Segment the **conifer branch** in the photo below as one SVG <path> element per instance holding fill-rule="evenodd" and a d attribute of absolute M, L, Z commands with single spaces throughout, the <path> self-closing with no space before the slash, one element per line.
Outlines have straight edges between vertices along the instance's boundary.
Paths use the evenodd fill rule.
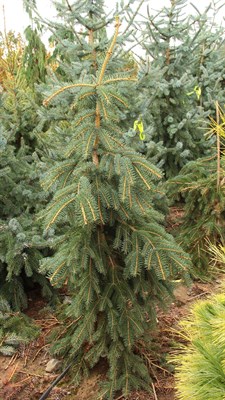
<path fill-rule="evenodd" d="M 72 12 L 73 12 L 72 8 L 68 0 L 66 0 L 67 5 L 69 10 Z"/>
<path fill-rule="evenodd" d="M 105 72 L 107 65 L 110 59 L 119 33 L 120 21 L 119 17 L 117 15 L 116 19 L 115 30 L 114 38 L 113 36 L 112 42 L 108 50 L 104 61 L 102 67 L 99 77 L 98 81 L 98 85 L 101 85 Z"/>
<path fill-rule="evenodd" d="M 49 190 L 49 189 L 59 177 L 65 173 L 65 169 L 68 167 L 76 167 L 74 166 L 76 165 L 73 160 L 72 162 L 68 163 L 63 165 L 63 169 L 62 166 L 52 169 L 52 173 L 55 172 L 56 172 L 56 174 L 53 179 L 49 182 L 49 180 L 45 182 L 41 185 L 46 188 L 45 189 L 46 191 Z M 73 168 L 71 168 L 72 171 Z"/>
<path fill-rule="evenodd" d="M 56 213 L 52 219 L 48 224 L 46 228 L 47 229 L 54 223 L 58 216 L 67 205 L 76 200 L 74 199 L 76 198 L 71 198 L 73 199 L 70 199 L 60 207 L 60 208 Z"/>
<path fill-rule="evenodd" d="M 178 260 L 171 256 L 170 258 L 174 260 L 176 264 L 177 263 L 183 270 L 186 270 L 186 267 L 178 261 Z"/>
<path fill-rule="evenodd" d="M 136 17 L 137 16 L 140 9 L 145 0 L 141 0 L 140 3 L 135 11 L 135 13 L 134 11 L 132 17 L 130 17 L 130 20 L 128 24 L 123 33 L 124 36 L 132 25 Z"/>
<path fill-rule="evenodd" d="M 64 188 L 65 187 L 67 182 L 73 171 L 71 171 L 73 170 L 69 171 L 66 177 L 62 186 Z"/>
<path fill-rule="evenodd" d="M 105 120 L 109 119 L 108 118 L 108 115 L 104 104 L 103 101 L 101 101 L 101 105 L 104 115 Z"/>
<path fill-rule="evenodd" d="M 93 29 L 89 29 L 89 43 L 93 48 L 92 53 L 93 61 L 93 65 L 96 72 L 97 70 L 97 66 L 96 53 L 96 49 L 93 47 L 94 43 L 94 31 Z M 92 12 L 91 14 L 91 20 L 92 18 Z"/>
<path fill-rule="evenodd" d="M 87 225 L 88 223 L 88 222 L 85 212 L 84 208 L 82 204 L 83 203 L 80 203 L 80 207 L 81 209 L 84 222 L 84 225 Z"/>
<path fill-rule="evenodd" d="M 148 17 L 150 22 L 150 23 L 149 22 L 148 24 L 150 28 L 150 24 L 151 23 L 158 33 L 160 34 L 163 39 L 166 39 L 170 37 L 171 36 L 167 35 L 163 32 L 161 30 L 159 27 L 159 26 L 156 25 L 150 15 L 149 11 L 149 7 L 147 7 L 148 13 Z"/>
<path fill-rule="evenodd" d="M 81 100 L 82 100 L 87 97 L 94 95 L 95 95 L 95 91 L 90 91 L 92 92 L 88 92 L 81 96 L 80 99 Z"/>
<path fill-rule="evenodd" d="M 94 149 L 92 155 L 92 159 L 94 164 L 97 166 L 99 165 L 99 158 L 97 152 L 97 148 L 99 140 L 99 138 L 97 135 L 95 141 L 94 145 Z M 96 105 L 95 122 L 95 126 L 98 130 L 100 127 L 100 108 L 99 101 L 97 101 Z"/>
<path fill-rule="evenodd" d="M 166 280 L 166 278 L 163 268 L 160 258 L 159 254 L 158 253 L 157 251 L 156 254 L 160 268 L 163 279 L 164 280 Z"/>
<path fill-rule="evenodd" d="M 59 265 L 51 276 L 50 281 L 52 282 L 54 278 L 60 271 L 64 266 L 66 262 L 65 261 L 63 262 Z"/>
<path fill-rule="evenodd" d="M 137 167 L 134 166 L 135 169 L 138 174 L 149 190 L 151 189 L 151 187 L 146 180 Z"/>
<path fill-rule="evenodd" d="M 101 83 L 104 85 L 107 84 L 116 83 L 122 81 L 137 81 L 137 78 L 127 77 L 127 78 L 126 77 L 122 78 L 117 78 L 109 79 Z"/>
<path fill-rule="evenodd" d="M 126 107 L 128 107 L 128 104 L 124 101 L 118 96 L 114 95 L 110 93 L 110 96 L 114 98 Z"/>
<path fill-rule="evenodd" d="M 217 145 L 217 192 L 219 191 L 220 185 L 220 168 L 221 170 L 220 163 L 220 120 L 219 105 L 217 100 L 216 102 L 216 127 Z"/>
<path fill-rule="evenodd" d="M 140 165 L 148 171 L 152 173 L 151 174 L 155 175 L 159 178 L 162 178 L 162 175 L 156 171 L 149 167 L 151 166 L 147 165 L 144 165 L 146 164 L 136 161 L 132 164 L 134 164 Z"/>
<path fill-rule="evenodd" d="M 64 87 L 61 88 L 55 92 L 46 99 L 43 101 L 43 105 L 46 106 L 50 103 L 49 102 L 59 94 L 65 91 L 66 90 L 72 89 L 78 87 L 95 87 L 95 85 L 93 84 L 77 83 L 79 84 L 74 84 L 68 85 Z"/>
<path fill-rule="evenodd" d="M 92 113 L 89 113 L 85 115 L 80 117 L 78 121 L 76 122 L 76 126 L 79 126 L 82 121 L 84 121 L 84 119 L 88 118 L 95 115 L 95 112 L 90 112 Z M 84 132 L 83 130 L 82 134 Z"/>

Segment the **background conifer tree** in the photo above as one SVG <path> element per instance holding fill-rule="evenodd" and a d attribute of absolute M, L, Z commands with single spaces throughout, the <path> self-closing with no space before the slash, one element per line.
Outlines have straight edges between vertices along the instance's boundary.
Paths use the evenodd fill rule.
<path fill-rule="evenodd" d="M 16 352 L 19 346 L 19 345 L 27 343 L 38 336 L 40 330 L 32 322 L 30 318 L 25 315 L 18 312 L 14 312 L 5 298 L 0 297 L 0 353 L 7 356 L 10 356 Z"/>
<path fill-rule="evenodd" d="M 24 72 L 28 83 L 31 88 L 35 84 L 45 81 L 47 58 L 47 52 L 43 43 L 40 37 L 41 33 L 37 28 L 33 28 L 29 26 L 24 30 L 25 38 L 27 42 L 23 54 L 23 60 L 22 60 L 24 67 Z"/>
<path fill-rule="evenodd" d="M 0 294 L 3 299 L 8 300 L 13 309 L 19 309 L 27 306 L 27 299 L 26 290 L 36 283 L 41 287 L 44 295 L 51 295 L 50 287 L 46 278 L 38 272 L 40 258 L 48 254 L 48 239 L 43 237 L 40 225 L 35 220 L 35 214 L 46 202 L 48 194 L 41 189 L 39 182 L 39 177 L 44 168 L 44 163 L 41 163 L 39 157 L 43 152 L 35 131 L 38 121 L 37 117 L 38 99 L 33 90 L 33 82 L 30 87 L 26 75 L 26 68 L 23 63 L 23 58 L 25 46 L 20 37 L 16 37 L 12 32 L 2 38 L 1 47 L 2 51 L 0 61 L 2 89 L 0 96 L 0 112 L 1 116 L 0 127 L 0 166 L 1 170 L 0 177 Z"/>
<path fill-rule="evenodd" d="M 208 15 L 210 11 L 209 7 L 202 15 L 198 14 L 194 16 L 185 14 L 187 0 L 171 0 L 170 7 L 165 7 L 153 16 L 149 8 L 146 22 L 142 23 L 145 27 L 141 44 L 146 53 L 146 61 L 142 65 L 139 84 L 140 102 L 140 111 L 143 115 L 146 132 L 145 146 L 142 150 L 148 158 L 162 168 L 167 178 L 176 175 L 179 171 L 188 161 L 210 154 L 212 146 L 212 142 L 206 140 L 204 135 L 208 116 L 212 111 L 213 102 L 222 96 L 222 82 L 224 74 L 224 66 L 219 53 L 224 39 L 219 28 L 214 25 L 210 26 Z"/>
<path fill-rule="evenodd" d="M 212 267 L 216 265 L 211 262 L 211 255 L 208 249 L 210 243 L 214 245 L 224 243 L 225 238 L 224 234 L 225 202 L 224 179 L 225 169 L 225 161 L 224 154 L 221 155 L 221 147 L 224 146 L 225 129 L 225 119 L 224 112 L 217 103 L 216 108 L 217 120 L 211 119 L 210 129 L 207 135 L 215 135 L 217 138 L 217 150 L 213 149 L 214 154 L 210 157 L 203 157 L 188 163 L 183 167 L 178 175 L 166 182 L 169 197 L 175 201 L 180 197 L 184 204 L 184 213 L 180 227 L 176 233 L 182 246 L 192 257 L 195 273 L 199 277 L 208 279 L 210 274 L 214 274 L 218 271 Z"/>
<path fill-rule="evenodd" d="M 222 105 L 225 101 L 224 90 L 225 68 L 223 59 L 224 55 L 224 48 L 225 42 L 224 27 L 217 22 L 218 13 L 224 6 L 224 2 L 220 1 L 220 0 L 209 4 L 204 13 L 201 13 L 195 5 L 194 7 L 197 13 L 197 18 L 196 18 L 192 28 L 192 35 L 197 34 L 197 45 L 193 48 L 192 55 L 193 60 L 192 69 L 196 84 L 201 88 L 201 95 L 199 101 L 200 105 L 203 107 L 206 116 L 215 116 L 215 101 Z"/>
<path fill-rule="evenodd" d="M 217 157 L 215 156 L 202 158 L 190 162 L 185 166 L 176 177 L 167 181 L 168 193 L 174 201 L 180 196 L 184 202 L 184 214 L 180 228 L 176 233 L 180 244 L 192 257 L 195 274 L 195 276 L 208 279 L 210 272 L 213 273 L 212 265 L 210 263 L 210 255 L 208 251 L 209 241 L 214 244 L 219 243 L 224 243 L 224 214 L 225 196 L 223 184 L 217 189 L 218 170 L 217 169 Z M 221 161 L 221 168 L 220 172 L 222 180 L 224 177 L 224 156 Z"/>
<path fill-rule="evenodd" d="M 121 112 L 128 107 L 125 86 L 130 88 L 135 79 L 132 72 L 120 68 L 119 48 L 125 37 L 119 34 L 120 22 L 117 16 L 115 32 L 110 42 L 106 41 L 105 28 L 109 21 L 103 12 L 103 2 L 92 0 L 70 3 L 57 3 L 57 9 L 62 13 L 64 26 L 72 26 L 74 30 L 73 40 L 66 41 L 58 23 L 52 23 L 52 30 L 56 30 L 56 37 L 67 56 L 60 65 L 62 79 L 56 74 L 50 77 L 49 86 L 43 85 L 43 89 L 49 94 L 43 103 L 47 108 L 39 112 L 43 120 L 52 121 L 53 139 L 60 133 L 62 146 L 57 153 L 59 158 L 49 170 L 43 182 L 45 188 L 54 190 L 54 197 L 42 214 L 45 219 L 45 230 L 56 228 L 56 234 L 54 242 L 55 255 L 42 261 L 41 271 L 47 273 L 53 286 L 60 287 L 66 284 L 71 297 L 71 304 L 65 305 L 64 318 L 70 319 L 67 329 L 60 333 L 61 339 L 54 344 L 53 352 L 72 358 L 77 355 L 73 373 L 74 379 L 78 382 L 83 372 L 96 364 L 102 357 L 107 358 L 109 365 L 108 380 L 104 388 L 104 396 L 113 399 L 115 391 L 121 390 L 126 397 L 132 388 L 144 387 L 149 390 L 149 378 L 147 369 L 135 346 L 136 341 L 143 336 L 144 332 L 155 319 L 155 305 L 166 301 L 171 291 L 171 280 L 187 274 L 190 264 L 189 258 L 164 229 L 164 216 L 157 211 L 153 199 L 162 173 L 142 156 L 124 144 L 123 131 L 120 126 Z M 80 58 L 73 62 L 67 61 L 78 53 Z M 67 17 L 70 23 L 64 24 Z"/>

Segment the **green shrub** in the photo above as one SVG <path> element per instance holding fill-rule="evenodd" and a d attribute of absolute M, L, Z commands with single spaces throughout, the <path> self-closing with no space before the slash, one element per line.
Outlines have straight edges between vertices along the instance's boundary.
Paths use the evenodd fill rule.
<path fill-rule="evenodd" d="M 225 400 L 225 293 L 220 293 L 202 301 L 198 301 L 192 308 L 190 316 L 180 323 L 182 330 L 182 335 L 188 342 L 183 348 L 181 353 L 173 358 L 176 363 L 175 373 L 177 394 L 177 399 L 182 400 Z"/>
<path fill-rule="evenodd" d="M 19 312 L 13 312 L 6 300 L 0 297 L 0 354 L 6 355 L 10 356 L 16 352 L 17 348 L 21 345 L 29 342 L 37 337 L 39 333 L 38 327 L 33 324 L 30 319 L 26 315 Z"/>
<path fill-rule="evenodd" d="M 176 199 L 180 196 L 184 202 L 184 214 L 183 219 L 177 234 L 179 243 L 192 257 L 193 265 L 196 276 L 206 278 L 209 274 L 210 258 L 208 250 L 209 241 L 215 245 L 219 243 L 224 243 L 225 235 L 224 227 L 225 223 L 225 190 L 223 184 L 217 190 L 217 161 L 216 156 L 209 158 L 203 158 L 190 162 L 183 168 L 178 176 L 172 179 L 167 182 L 169 198 Z M 220 175 L 223 179 L 225 170 L 224 165 L 225 160 L 222 156 Z"/>

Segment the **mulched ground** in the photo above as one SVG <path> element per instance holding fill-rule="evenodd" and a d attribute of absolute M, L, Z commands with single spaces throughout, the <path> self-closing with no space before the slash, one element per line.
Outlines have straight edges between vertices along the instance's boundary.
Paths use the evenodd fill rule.
<path fill-rule="evenodd" d="M 59 323 L 55 317 L 49 311 L 45 311 L 46 304 L 41 300 L 37 298 L 33 298 L 30 303 L 29 311 L 28 315 L 35 319 L 41 330 L 41 334 L 38 339 L 23 348 L 11 358 L 0 356 L 0 400 L 38 400 L 41 395 L 58 375 L 55 373 L 48 374 L 45 370 L 46 364 L 52 358 L 49 352 L 49 345 L 47 338 L 52 329 Z M 181 286 L 175 290 L 176 301 L 175 299 L 167 313 L 159 312 L 157 330 L 154 334 L 154 353 L 146 354 L 150 372 L 153 378 L 152 390 L 154 391 L 152 395 L 142 391 L 138 391 L 134 392 L 129 396 L 129 400 L 175 400 L 173 368 L 168 362 L 169 355 L 175 351 L 175 345 L 181 340 L 178 335 L 177 330 L 177 324 L 188 312 L 190 305 L 198 299 L 206 296 L 215 291 L 219 284 L 219 280 L 210 283 L 195 283 L 191 289 Z M 47 399 L 52 400 L 96 400 L 98 397 L 98 387 L 100 381 L 104 379 L 105 371 L 104 366 L 99 365 L 92 373 L 89 378 L 84 381 L 78 389 L 73 386 L 66 377 L 60 382 L 59 386 L 53 389 L 51 394 Z M 123 397 L 119 396 L 116 400 L 123 400 Z"/>

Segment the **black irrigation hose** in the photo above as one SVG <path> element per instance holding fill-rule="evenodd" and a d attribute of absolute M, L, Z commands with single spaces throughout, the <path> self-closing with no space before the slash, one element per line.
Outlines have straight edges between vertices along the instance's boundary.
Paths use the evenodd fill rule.
<path fill-rule="evenodd" d="M 39 400 L 43 400 L 47 399 L 51 391 L 57 384 L 67 373 L 68 371 L 72 366 L 76 360 L 77 359 L 77 355 L 73 360 L 65 369 L 53 382 L 50 386 L 42 395 L 39 399 Z"/>

